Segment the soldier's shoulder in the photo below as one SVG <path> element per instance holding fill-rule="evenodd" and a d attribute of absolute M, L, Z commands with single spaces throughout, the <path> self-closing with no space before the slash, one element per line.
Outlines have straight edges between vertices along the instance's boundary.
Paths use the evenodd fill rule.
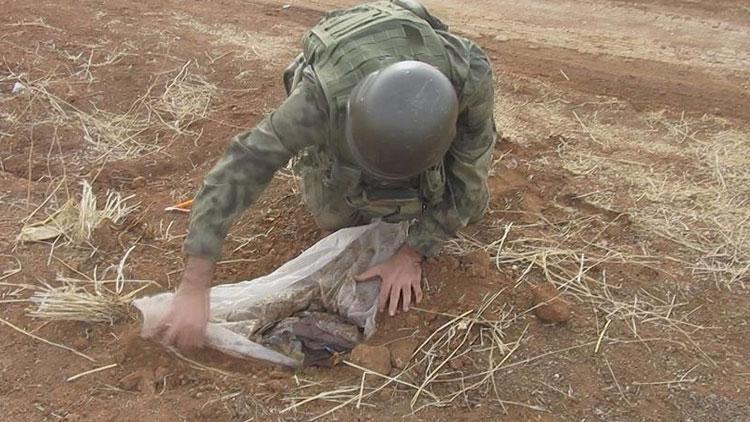
<path fill-rule="evenodd" d="M 479 45 L 479 44 L 472 40 L 446 31 L 437 31 L 443 40 L 447 55 L 452 67 L 454 74 L 460 75 L 462 79 L 469 77 L 470 69 L 474 73 L 474 68 L 479 65 L 489 68 L 489 58 Z"/>
<path fill-rule="evenodd" d="M 486 57 L 486 55 L 478 43 L 473 40 L 448 31 L 436 31 L 442 39 L 445 46 L 451 54 L 466 59 L 477 56 Z"/>

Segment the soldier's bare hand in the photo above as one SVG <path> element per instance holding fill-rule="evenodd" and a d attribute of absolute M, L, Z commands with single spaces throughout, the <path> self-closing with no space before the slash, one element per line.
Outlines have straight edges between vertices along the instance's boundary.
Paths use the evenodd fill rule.
<path fill-rule="evenodd" d="M 175 346 L 181 350 L 186 351 L 199 348 L 204 345 L 207 325 L 209 317 L 209 288 L 214 266 L 213 262 L 198 258 L 189 258 L 186 264 L 186 269 L 179 287 L 176 291 L 167 313 L 157 325 L 153 332 L 147 335 L 167 346 Z"/>
<path fill-rule="evenodd" d="M 386 261 L 369 269 L 354 278 L 358 281 L 364 281 L 376 278 L 381 280 L 379 299 L 379 311 L 383 313 L 387 304 L 389 315 L 394 316 L 398 309 L 399 300 L 401 300 L 403 312 L 408 311 L 413 299 L 415 303 L 421 302 L 422 296 L 421 285 L 422 263 L 423 257 L 411 248 L 405 245 L 399 251 Z"/>

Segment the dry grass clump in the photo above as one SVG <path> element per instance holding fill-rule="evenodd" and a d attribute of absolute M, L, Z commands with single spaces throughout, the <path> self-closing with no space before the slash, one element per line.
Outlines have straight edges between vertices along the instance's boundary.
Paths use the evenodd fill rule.
<path fill-rule="evenodd" d="M 128 314 L 128 306 L 134 298 L 132 294 L 123 295 L 111 290 L 96 280 L 92 281 L 60 277 L 56 280 L 63 285 L 55 288 L 46 284 L 37 290 L 30 299 L 38 308 L 29 313 L 31 317 L 55 320 L 68 320 L 90 322 L 107 322 L 111 324 L 126 318 Z M 83 283 L 93 285 L 93 291 L 81 285 Z"/>
<path fill-rule="evenodd" d="M 207 116 L 212 98 L 218 90 L 216 86 L 208 82 L 201 76 L 190 71 L 191 64 L 189 60 L 177 71 L 176 75 L 165 84 L 164 91 L 160 97 L 155 98 L 150 105 L 165 125 L 177 133 L 181 133 L 193 123 Z"/>
<path fill-rule="evenodd" d="M 496 104 L 496 119 L 503 132 L 522 145 L 544 139 L 551 133 L 564 134 L 558 149 L 561 166 L 583 180 L 582 185 L 592 186 L 589 191 L 580 192 L 589 203 L 611 210 L 617 210 L 627 213 L 640 233 L 655 240 L 668 239 L 671 251 L 645 243 L 643 248 L 653 248 L 647 253 L 662 255 L 680 263 L 696 278 L 712 281 L 718 286 L 745 288 L 750 276 L 750 146 L 746 140 L 750 137 L 750 129 L 716 117 L 706 115 L 699 118 L 671 117 L 665 112 L 647 113 L 641 121 L 620 120 L 629 113 L 628 105 L 610 97 L 574 106 L 551 87 L 536 80 L 524 79 L 523 83 L 536 87 L 543 95 L 538 98 L 502 100 Z M 534 164 L 543 167 L 551 165 L 550 158 L 545 156 Z"/>
<path fill-rule="evenodd" d="M 81 244 L 89 242 L 94 231 L 102 222 L 108 220 L 114 223 L 119 223 L 134 210 L 138 208 L 138 204 L 127 204 L 128 200 L 132 199 L 134 195 L 124 197 L 116 192 L 108 191 L 104 204 L 100 207 L 91 186 L 87 181 L 83 181 L 80 200 L 70 199 L 48 217 L 43 220 L 33 223 L 29 223 L 23 226 L 17 240 L 22 241 L 41 241 L 53 239 L 62 236 L 68 241 L 77 244 Z"/>
<path fill-rule="evenodd" d="M 137 294 L 154 282 L 141 280 L 130 280 L 125 277 L 125 263 L 130 253 L 135 247 L 131 247 L 124 255 L 118 265 L 111 267 L 115 274 L 114 279 L 108 279 L 106 274 L 110 271 L 105 271 L 101 278 L 97 276 L 96 268 L 92 277 L 86 277 L 82 279 L 58 276 L 57 280 L 62 285 L 55 287 L 45 284 L 37 288 L 29 300 L 37 307 L 28 314 L 32 317 L 53 320 L 67 320 L 89 322 L 106 322 L 112 324 L 130 317 L 130 304 Z M 135 283 L 144 285 L 129 292 L 125 292 L 125 285 Z"/>
<path fill-rule="evenodd" d="M 151 143 L 144 143 L 138 138 L 150 128 L 150 122 L 140 116 L 139 112 L 134 107 L 126 113 L 120 114 L 97 110 L 92 113 L 77 113 L 83 133 L 83 138 L 91 147 L 92 151 L 98 154 L 97 160 L 112 159 L 116 160 L 136 157 L 143 154 L 157 150 L 159 145 Z"/>
<path fill-rule="evenodd" d="M 77 225 L 73 231 L 74 239 L 90 239 L 93 232 L 103 221 L 109 220 L 117 224 L 138 207 L 138 204 L 130 205 L 125 203 L 136 195 L 122 197 L 118 192 L 108 191 L 104 205 L 100 210 L 97 206 L 97 199 L 90 184 L 84 181 L 82 184 L 82 192 L 80 201 L 78 205 L 78 214 Z"/>
<path fill-rule="evenodd" d="M 410 395 L 410 405 L 414 412 L 430 406 L 448 406 L 458 401 L 475 402 L 478 397 L 494 397 L 490 400 L 501 405 L 514 404 L 544 410 L 536 406 L 505 401 L 500 398 L 500 390 L 495 383 L 495 373 L 504 367 L 513 353 L 521 344 L 525 331 L 515 340 L 506 342 L 505 330 L 513 323 L 512 310 L 495 303 L 502 291 L 487 296 L 477 309 L 469 310 L 458 315 L 440 314 L 450 319 L 437 329 L 416 348 L 407 366 L 395 375 L 381 374 L 345 360 L 346 365 L 362 371 L 362 376 L 359 384 L 322 392 L 318 394 L 306 395 L 307 385 L 286 399 L 293 403 L 279 413 L 285 413 L 298 410 L 310 402 L 331 402 L 337 404 L 325 412 L 312 418 L 316 420 L 325 417 L 346 406 L 373 406 L 377 401 L 375 394 L 388 387 L 396 388 L 401 393 Z M 489 313 L 495 314 L 494 318 L 485 315 Z M 430 312 L 417 307 L 417 311 Z"/>
<path fill-rule="evenodd" d="M 606 208 L 626 210 L 636 225 L 646 234 L 671 241 L 676 246 L 671 258 L 682 261 L 695 276 L 715 282 L 719 286 L 730 288 L 736 286 L 744 288 L 750 276 L 750 146 L 746 141 L 748 133 L 728 126 L 724 122 L 708 117 L 698 120 L 670 120 L 661 113 L 652 113 L 645 121 L 652 128 L 650 132 L 623 134 L 611 127 L 609 132 L 613 142 L 626 150 L 615 158 L 569 145 L 560 149 L 563 166 L 581 177 L 595 179 L 598 186 L 610 186 L 587 197 L 588 201 Z M 644 151 L 657 159 L 645 163 L 640 157 Z M 660 141 L 647 142 L 649 138 Z"/>
<path fill-rule="evenodd" d="M 631 331 L 634 339 L 640 339 L 638 325 L 649 324 L 682 337 L 696 349 L 711 365 L 714 361 L 704 353 L 692 335 L 705 327 L 691 323 L 687 318 L 690 312 L 680 313 L 688 304 L 677 301 L 677 294 L 667 293 L 665 298 L 641 288 L 629 296 L 622 291 L 622 286 L 614 285 L 607 277 L 606 264 L 624 264 L 636 267 L 656 268 L 663 261 L 655 256 L 627 254 L 591 241 L 585 241 L 581 235 L 588 227 L 590 219 L 570 220 L 568 227 L 561 229 L 547 225 L 546 235 L 532 235 L 522 228 L 514 239 L 510 235 L 513 225 L 508 223 L 501 239 L 489 244 L 483 244 L 477 240 L 464 235 L 452 242 L 451 249 L 462 254 L 470 250 L 480 248 L 488 251 L 500 271 L 514 268 L 521 272 L 515 284 L 528 283 L 531 275 L 535 279 L 541 278 L 557 287 L 559 291 L 598 310 L 597 318 L 603 315 L 606 326 L 612 321 L 622 321 Z M 602 330 L 600 338 L 605 334 Z"/>

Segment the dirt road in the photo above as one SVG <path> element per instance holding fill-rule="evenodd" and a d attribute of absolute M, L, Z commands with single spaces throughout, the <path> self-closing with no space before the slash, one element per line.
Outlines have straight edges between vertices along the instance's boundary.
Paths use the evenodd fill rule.
<path fill-rule="evenodd" d="M 0 409 L 6 420 L 306 420 L 320 416 L 334 420 L 428 419 L 439 420 L 750 420 L 750 366 L 746 358 L 750 340 L 750 162 L 750 7 L 745 1 L 540 1 L 475 0 L 467 4 L 445 0 L 424 1 L 458 33 L 476 40 L 493 60 L 497 87 L 496 121 L 504 137 L 498 144 L 490 180 L 492 199 L 489 215 L 427 265 L 428 298 L 417 311 L 382 321 L 371 345 L 427 344 L 415 351 L 417 365 L 383 388 L 383 379 L 345 366 L 288 372 L 206 351 L 181 357 L 136 338 L 137 322 L 127 318 L 111 323 L 33 319 L 31 297 L 67 282 L 93 290 L 94 280 L 111 280 L 127 250 L 126 282 L 120 295 L 147 285 L 138 296 L 173 288 L 179 280 L 187 216 L 162 212 L 163 208 L 191 196 L 232 135 L 255 124 L 284 98 L 280 72 L 298 51 L 300 36 L 327 10 L 356 3 L 351 1 L 61 1 L 24 3 L 0 0 L 0 188 L 0 328 L 6 340 L 0 347 Z M 269 272 L 323 236 L 300 203 L 293 176 L 284 172 L 233 228 L 216 278 L 220 281 L 247 279 Z M 24 223 L 42 220 L 80 197 L 82 180 L 91 183 L 101 204 L 108 189 L 119 192 L 140 208 L 120 221 L 104 221 L 89 237 L 40 242 L 17 242 Z M 573 310 L 565 324 L 546 324 L 534 317 L 532 286 L 552 282 Z"/>

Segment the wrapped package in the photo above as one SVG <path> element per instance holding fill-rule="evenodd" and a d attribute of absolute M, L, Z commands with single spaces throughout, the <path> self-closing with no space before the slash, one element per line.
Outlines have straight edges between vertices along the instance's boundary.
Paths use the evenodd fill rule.
<path fill-rule="evenodd" d="M 376 222 L 368 225 L 342 229 L 323 239 L 270 274 L 251 280 L 213 286 L 210 293 L 210 316 L 206 340 L 208 346 L 237 357 L 253 358 L 291 367 L 299 367 L 319 360 L 322 352 L 336 353 L 349 349 L 362 339 L 374 334 L 380 281 L 355 282 L 354 276 L 392 256 L 405 241 L 407 225 Z M 138 299 L 133 303 L 143 316 L 142 333 L 151 331 L 167 311 L 174 293 L 163 293 Z"/>

